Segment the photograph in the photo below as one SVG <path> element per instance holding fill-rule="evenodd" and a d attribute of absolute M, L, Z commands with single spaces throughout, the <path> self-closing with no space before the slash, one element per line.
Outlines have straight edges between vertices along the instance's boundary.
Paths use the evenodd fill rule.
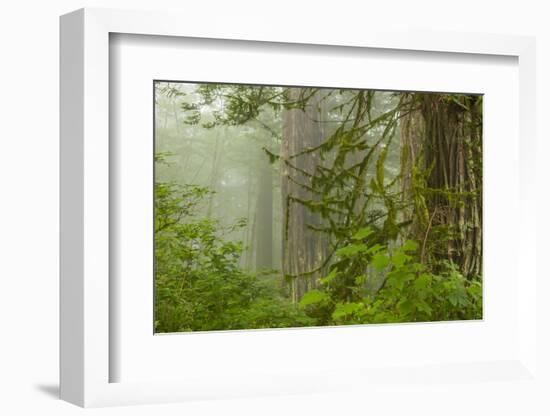
<path fill-rule="evenodd" d="M 154 96 L 154 238 L 154 333 L 166 333 L 477 320 L 483 319 L 483 95 L 451 92 L 426 92 L 295 86 L 188 82 L 176 80 L 154 80 Z"/>

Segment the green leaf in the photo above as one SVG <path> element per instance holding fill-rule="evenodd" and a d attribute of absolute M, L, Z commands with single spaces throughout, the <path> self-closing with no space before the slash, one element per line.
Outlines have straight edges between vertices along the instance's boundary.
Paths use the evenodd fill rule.
<path fill-rule="evenodd" d="M 482 287 L 480 283 L 478 282 L 474 282 L 468 287 L 467 291 L 469 295 L 475 298 L 481 298 L 482 294 Z"/>
<path fill-rule="evenodd" d="M 449 301 L 452 305 L 456 307 L 459 306 L 463 306 L 464 307 L 469 305 L 469 301 L 466 295 L 466 293 L 463 287 L 461 287 L 457 286 L 456 289 L 449 293 L 448 297 Z"/>
<path fill-rule="evenodd" d="M 376 245 L 371 246 L 366 252 L 370 254 L 374 254 L 381 250 L 383 247 L 383 246 L 379 244 L 374 244 Z"/>
<path fill-rule="evenodd" d="M 416 307 L 414 303 L 410 300 L 409 299 L 405 299 L 401 301 L 400 301 L 398 305 L 398 308 L 400 312 L 407 315 L 410 314 L 415 311 Z"/>
<path fill-rule="evenodd" d="M 361 240 L 367 237 L 373 233 L 375 232 L 369 227 L 365 227 L 356 232 L 351 238 L 354 240 Z"/>
<path fill-rule="evenodd" d="M 352 244 L 347 246 L 346 246 L 339 249 L 335 252 L 336 255 L 340 257 L 350 257 L 359 253 L 367 251 L 367 246 L 363 244 Z"/>
<path fill-rule="evenodd" d="M 415 241 L 411 240 L 407 240 L 401 247 L 401 248 L 404 252 L 408 252 L 417 250 L 418 246 L 418 245 Z"/>
<path fill-rule="evenodd" d="M 363 310 L 365 306 L 361 303 L 338 303 L 331 317 L 336 320 L 342 318 L 352 315 Z"/>
<path fill-rule="evenodd" d="M 402 290 L 406 282 L 410 280 L 414 279 L 414 274 L 407 272 L 409 271 L 400 270 L 398 271 L 393 271 L 389 273 L 387 278 L 389 286 L 397 288 L 398 290 Z"/>
<path fill-rule="evenodd" d="M 366 275 L 362 274 L 363 275 L 356 276 L 354 280 L 357 285 L 363 285 L 366 281 Z"/>
<path fill-rule="evenodd" d="M 431 275 L 427 274 L 421 274 L 415 281 L 413 285 L 414 288 L 418 291 L 422 291 L 426 289 L 431 285 L 432 279 Z"/>
<path fill-rule="evenodd" d="M 428 303 L 423 300 L 418 300 L 417 303 L 416 308 L 420 311 L 425 313 L 429 316 L 431 316 L 432 312 L 432 309 Z"/>
<path fill-rule="evenodd" d="M 410 257 L 405 254 L 405 253 L 401 251 L 397 251 L 396 253 L 392 255 L 392 261 L 396 268 L 401 268 Z"/>
<path fill-rule="evenodd" d="M 380 253 L 378 253 L 373 256 L 371 264 L 377 271 L 381 271 L 386 267 L 388 266 L 390 260 L 388 256 L 384 254 Z"/>
<path fill-rule="evenodd" d="M 336 268 L 330 271 L 330 272 L 326 277 L 319 279 L 319 282 L 322 284 L 328 284 L 337 277 L 338 272 Z"/>
<path fill-rule="evenodd" d="M 305 293 L 299 303 L 301 307 L 305 307 L 311 305 L 320 303 L 329 300 L 329 296 L 325 293 L 318 290 L 312 290 L 306 293 Z"/>

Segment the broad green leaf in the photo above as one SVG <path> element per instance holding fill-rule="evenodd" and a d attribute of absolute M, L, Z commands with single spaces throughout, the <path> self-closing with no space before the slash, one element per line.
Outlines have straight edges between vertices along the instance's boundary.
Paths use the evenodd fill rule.
<path fill-rule="evenodd" d="M 374 231 L 369 227 L 365 227 L 356 232 L 351 238 L 354 240 L 361 240 L 367 237 L 373 233 Z"/>
<path fill-rule="evenodd" d="M 381 271 L 386 267 L 388 266 L 390 260 L 388 256 L 384 254 L 380 253 L 378 253 L 373 256 L 371 264 L 377 271 Z"/>
<path fill-rule="evenodd" d="M 432 277 L 428 274 L 421 274 L 415 281 L 413 285 L 416 290 L 421 291 L 422 291 L 428 288 L 432 281 Z"/>
<path fill-rule="evenodd" d="M 326 277 L 319 279 L 319 282 L 322 284 L 328 284 L 337 277 L 338 272 L 336 268 L 330 271 L 330 272 Z"/>
<path fill-rule="evenodd" d="M 312 290 L 306 293 L 305 293 L 299 303 L 301 307 L 307 307 L 305 306 L 316 304 L 329 300 L 329 296 L 325 293 L 318 290 Z"/>
<path fill-rule="evenodd" d="M 368 248 L 367 253 L 372 254 L 376 253 L 382 249 L 383 249 L 383 246 L 379 244 L 376 244 Z"/>
<path fill-rule="evenodd" d="M 405 270 L 399 270 L 397 271 L 393 271 L 389 273 L 387 278 L 389 286 L 397 288 L 398 290 L 402 290 L 406 282 L 414 279 L 414 274 L 411 273 Z"/>
<path fill-rule="evenodd" d="M 365 309 L 363 303 L 338 303 L 331 317 L 336 320 L 344 317 L 352 315 Z"/>
<path fill-rule="evenodd" d="M 470 302 L 467 296 L 465 288 L 463 286 L 456 284 L 454 290 L 451 291 L 448 296 L 449 301 L 452 305 L 456 307 L 459 306 L 468 306 Z"/>
<path fill-rule="evenodd" d="M 397 251 L 396 253 L 392 255 L 392 261 L 396 268 L 401 268 L 410 257 L 405 254 L 405 253 L 401 251 Z"/>
<path fill-rule="evenodd" d="M 409 314 L 415 311 L 416 307 L 414 303 L 410 300 L 406 299 L 399 302 L 398 307 L 399 311 L 404 314 Z"/>
<path fill-rule="evenodd" d="M 336 255 L 340 257 L 350 257 L 359 253 L 367 251 L 368 247 L 366 245 L 362 244 L 353 244 L 346 246 L 339 249 L 335 252 Z"/>
<path fill-rule="evenodd" d="M 418 247 L 418 245 L 415 241 L 411 240 L 407 240 L 401 247 L 401 249 L 405 252 L 415 251 Z"/>
<path fill-rule="evenodd" d="M 425 313 L 429 316 L 431 316 L 432 312 L 432 309 L 428 303 L 423 300 L 418 300 L 416 307 L 418 310 Z"/>

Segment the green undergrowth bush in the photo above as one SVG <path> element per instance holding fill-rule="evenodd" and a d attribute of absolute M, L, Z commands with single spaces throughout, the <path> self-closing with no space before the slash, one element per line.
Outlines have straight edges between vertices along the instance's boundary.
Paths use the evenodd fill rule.
<path fill-rule="evenodd" d="M 318 288 L 307 292 L 297 306 L 285 297 L 278 278 L 265 278 L 243 271 L 238 265 L 243 248 L 240 243 L 224 240 L 225 229 L 214 219 L 195 217 L 195 210 L 211 192 L 204 187 L 157 183 L 155 189 L 155 328 L 156 332 L 175 332 L 354 324 L 411 322 L 482 319 L 482 288 L 480 279 L 469 280 L 462 276 L 454 264 L 446 261 L 434 267 L 419 262 L 419 248 L 416 242 L 409 240 L 392 247 L 377 242 L 376 231 L 367 227 L 359 230 L 336 252 L 328 273 L 318 281 Z M 241 221 L 228 228 L 246 226 Z"/>
<path fill-rule="evenodd" d="M 418 261 L 418 243 L 409 240 L 393 248 L 373 242 L 370 237 L 376 233 L 370 228 L 363 228 L 354 235 L 349 243 L 336 251 L 337 259 L 331 267 L 328 274 L 319 280 L 320 288 L 306 292 L 299 304 L 307 315 L 314 318 L 323 325 L 412 322 L 482 319 L 482 288 L 480 279 L 467 280 L 453 263 L 445 261 L 437 265 L 438 274 L 433 273 L 429 266 Z"/>
<path fill-rule="evenodd" d="M 315 324 L 315 320 L 307 316 L 303 310 L 283 297 L 277 284 L 271 279 L 262 279 L 239 268 L 239 259 L 243 248 L 241 244 L 224 240 L 223 235 L 226 230 L 214 219 L 195 217 L 196 209 L 210 193 L 206 188 L 195 186 L 180 186 L 173 184 L 156 183 L 155 191 L 155 332 L 174 332 L 307 326 Z M 241 221 L 229 228 L 245 226 Z"/>

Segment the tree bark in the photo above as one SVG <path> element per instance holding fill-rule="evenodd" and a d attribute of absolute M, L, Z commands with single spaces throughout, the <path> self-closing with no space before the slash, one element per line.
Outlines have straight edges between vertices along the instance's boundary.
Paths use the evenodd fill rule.
<path fill-rule="evenodd" d="M 208 218 L 212 218 L 214 209 L 214 195 L 217 190 L 219 181 L 222 173 L 222 165 L 224 141 L 223 138 L 225 134 L 225 128 L 223 132 L 218 131 L 215 139 L 214 154 L 212 159 L 212 163 L 210 176 L 209 181 L 209 190 L 212 191 L 208 202 L 206 215 Z"/>
<path fill-rule="evenodd" d="M 455 96 L 435 94 L 416 94 L 410 100 L 409 105 L 414 109 L 403 119 L 401 127 L 403 197 L 405 202 L 415 201 L 408 214 L 413 221 L 409 234 L 420 241 L 426 240 L 430 242 L 429 250 L 437 260 L 446 259 L 456 264 L 464 275 L 470 278 L 480 275 L 482 268 L 482 129 L 481 114 L 478 108 L 481 98 L 474 96 Z"/>
<path fill-rule="evenodd" d="M 317 286 L 317 281 L 323 271 L 319 269 L 326 257 L 327 246 L 326 237 L 317 231 L 309 229 L 308 225 L 319 225 L 323 219 L 317 214 L 310 212 L 308 208 L 298 201 L 303 200 L 313 200 L 317 197 L 307 188 L 311 186 L 311 176 L 321 162 L 317 152 L 301 154 L 305 149 L 317 146 L 323 141 L 323 127 L 320 119 L 319 104 L 319 91 L 308 100 L 304 108 L 286 109 L 283 114 L 283 126 L 281 150 L 281 186 L 283 210 L 282 266 L 283 272 L 290 284 L 291 299 L 297 303 L 305 293 Z M 290 101 L 299 101 L 308 90 L 299 88 L 290 88 L 288 92 Z"/>
<path fill-rule="evenodd" d="M 272 168 L 269 162 L 264 157 L 260 159 L 263 162 L 259 170 L 258 193 L 256 210 L 257 216 L 256 239 L 256 271 L 271 269 L 273 268 L 273 179 Z"/>

